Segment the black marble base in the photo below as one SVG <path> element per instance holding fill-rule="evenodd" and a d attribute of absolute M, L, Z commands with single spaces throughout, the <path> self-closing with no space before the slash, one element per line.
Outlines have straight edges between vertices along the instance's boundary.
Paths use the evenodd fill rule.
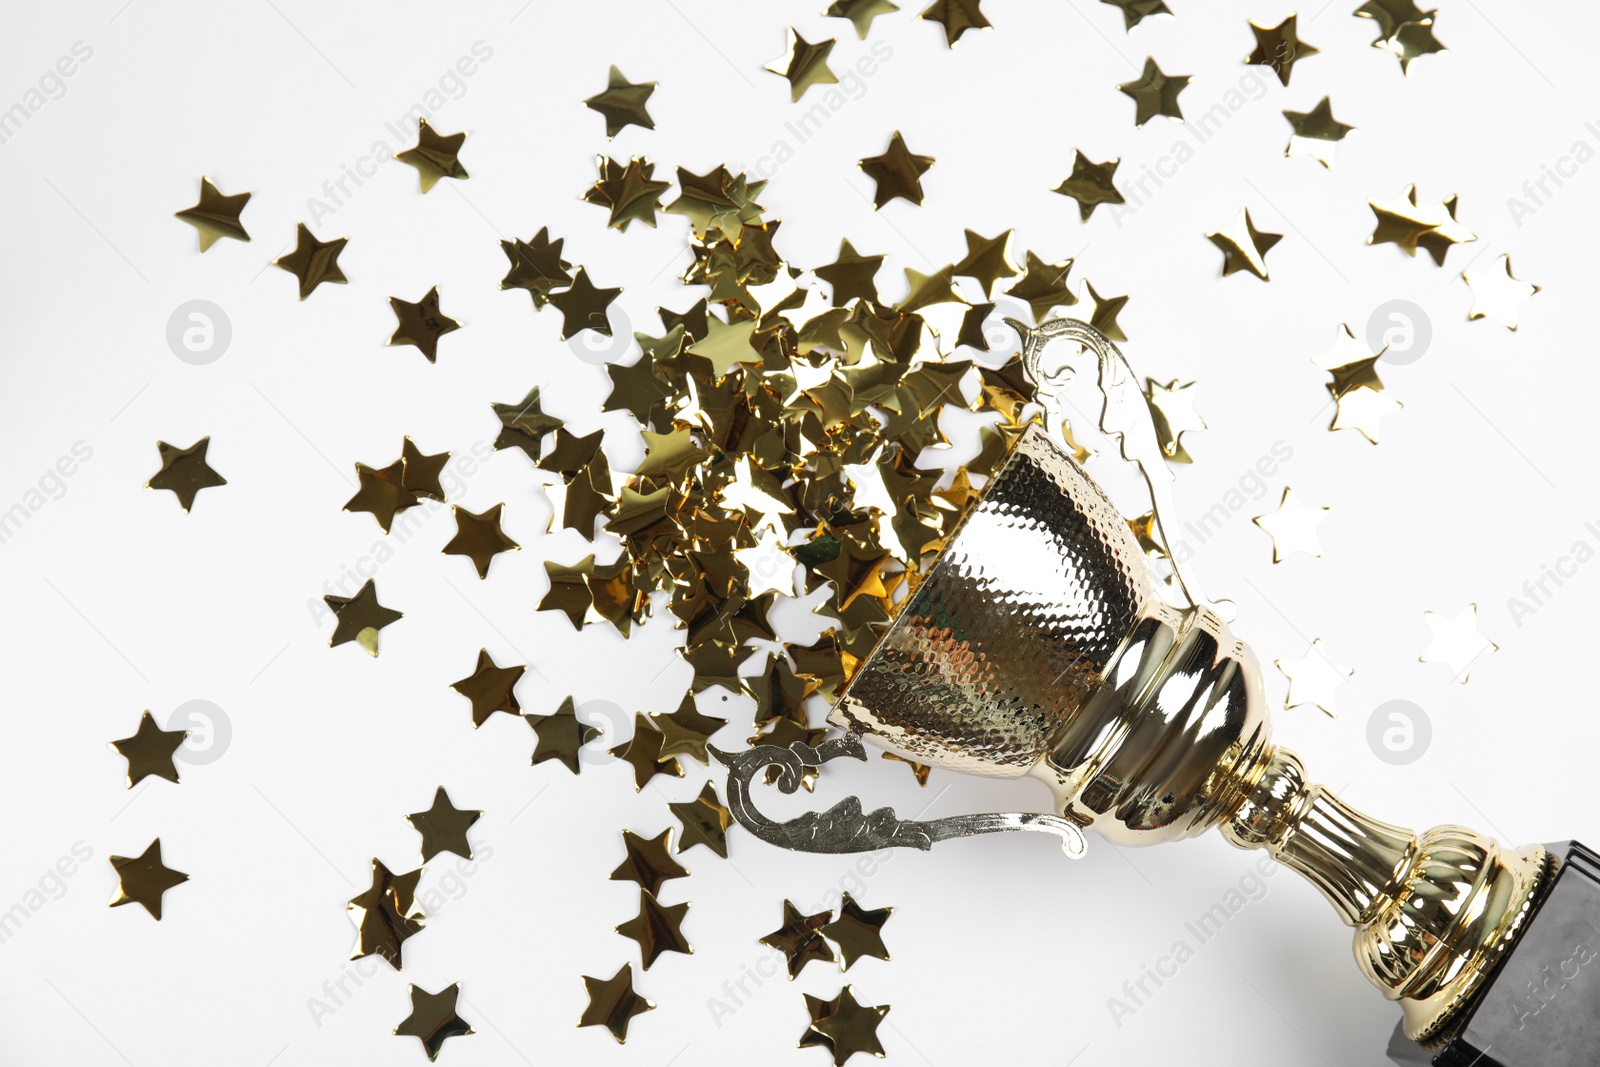
<path fill-rule="evenodd" d="M 1443 1046 L 1428 1051 L 1407 1040 L 1397 1026 L 1387 1053 L 1401 1067 L 1594 1067 L 1600 1063 L 1600 856 L 1576 841 L 1546 846 L 1562 862 L 1553 883 L 1514 949 Z"/>

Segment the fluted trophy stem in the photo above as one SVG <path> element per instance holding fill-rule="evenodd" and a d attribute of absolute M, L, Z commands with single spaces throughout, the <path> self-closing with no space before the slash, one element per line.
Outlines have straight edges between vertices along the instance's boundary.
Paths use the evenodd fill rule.
<path fill-rule="evenodd" d="M 1493 971 L 1529 917 L 1545 880 L 1548 857 L 1540 845 L 1514 851 L 1466 827 L 1445 825 L 1421 834 L 1377 820 L 1348 805 L 1325 787 L 1308 782 L 1299 756 L 1282 747 L 1269 747 L 1255 768 L 1242 805 L 1221 828 L 1230 842 L 1242 848 L 1265 848 L 1272 856 L 1310 881 L 1331 903 L 1344 923 L 1355 928 L 1354 951 L 1361 970 L 1388 998 L 1401 1003 L 1407 1035 L 1423 1043 L 1438 1035 Z"/>

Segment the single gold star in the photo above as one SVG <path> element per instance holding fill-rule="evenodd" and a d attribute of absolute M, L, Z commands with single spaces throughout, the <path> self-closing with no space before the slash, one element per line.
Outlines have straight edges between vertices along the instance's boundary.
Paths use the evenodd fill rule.
<path fill-rule="evenodd" d="M 1275 27 L 1263 26 L 1251 19 L 1249 25 L 1256 39 L 1256 47 L 1244 63 L 1268 65 L 1278 76 L 1283 85 L 1288 86 L 1294 63 L 1318 53 L 1318 49 L 1299 39 L 1297 35 L 1297 15 L 1291 14 Z"/>
<path fill-rule="evenodd" d="M 1323 651 L 1321 638 L 1311 641 L 1305 655 L 1297 660 L 1278 660 L 1274 663 L 1289 682 L 1284 706 L 1285 710 L 1308 704 L 1318 707 L 1330 717 L 1337 718 L 1336 691 L 1353 676 L 1354 671 L 1351 667 L 1335 664 Z"/>
<path fill-rule="evenodd" d="M 878 295 L 874 280 L 886 257 L 882 255 L 863 256 L 857 253 L 848 239 L 842 239 L 839 253 L 834 263 L 815 268 L 814 273 L 832 286 L 832 302 L 835 307 L 842 307 L 858 297 L 868 302 L 877 302 Z"/>
<path fill-rule="evenodd" d="M 1517 328 L 1521 303 L 1540 291 L 1540 287 L 1513 277 L 1508 254 L 1502 254 L 1495 261 L 1492 269 L 1464 271 L 1461 276 L 1472 291 L 1473 304 L 1468 317 L 1470 322 L 1487 317 L 1492 318 L 1514 332 Z"/>
<path fill-rule="evenodd" d="M 1373 19 L 1379 26 L 1379 37 L 1373 41 L 1373 47 L 1390 52 L 1400 60 L 1403 74 L 1409 75 L 1409 65 L 1423 55 L 1439 53 L 1447 50 L 1433 34 L 1435 11 L 1423 11 L 1411 0 L 1369 0 L 1354 12 L 1355 16 Z"/>
<path fill-rule="evenodd" d="M 346 284 L 347 279 L 337 261 L 347 242 L 347 238 L 338 238 L 328 242 L 322 242 L 316 239 L 303 222 L 297 225 L 296 249 L 275 261 L 274 265 L 295 275 L 299 284 L 299 298 L 303 301 L 323 282 Z"/>
<path fill-rule="evenodd" d="M 1077 297 L 1070 290 L 1067 279 L 1073 263 L 1072 259 L 1057 264 L 1047 263 L 1031 250 L 1026 253 L 1026 265 L 1024 276 L 1005 293 L 1029 304 L 1036 322 L 1042 322 L 1057 306 L 1069 306 L 1077 303 Z"/>
<path fill-rule="evenodd" d="M 630 83 L 617 66 L 611 65 L 609 72 L 607 89 L 583 101 L 587 107 L 600 113 L 605 118 L 607 138 L 614 138 L 625 126 L 632 124 L 647 129 L 654 129 L 654 123 L 646 109 L 646 104 L 656 88 L 657 82 Z"/>
<path fill-rule="evenodd" d="M 1122 13 L 1125 21 L 1125 31 L 1130 31 L 1141 23 L 1144 18 L 1159 14 L 1172 15 L 1171 11 L 1162 0 L 1101 0 L 1101 2 L 1117 7 Z"/>
<path fill-rule="evenodd" d="M 633 771 L 637 791 L 642 791 L 645 784 L 658 774 L 682 778 L 684 773 L 682 767 L 675 757 L 662 757 L 662 748 L 665 738 L 642 713 L 636 713 L 633 737 L 628 741 L 611 749 L 609 753 L 630 765 Z"/>
<path fill-rule="evenodd" d="M 935 163 L 934 157 L 911 154 L 900 132 L 896 130 L 892 136 L 888 149 L 882 155 L 860 159 L 858 164 L 861 170 L 874 180 L 876 188 L 874 196 L 875 208 L 880 209 L 897 197 L 921 206 L 924 196 L 919 178 Z"/>
<path fill-rule="evenodd" d="M 816 43 L 808 42 L 792 27 L 788 31 L 788 44 L 786 54 L 764 68 L 785 78 L 791 84 L 791 102 L 797 102 L 812 85 L 836 83 L 838 79 L 827 65 L 826 60 L 837 40 L 831 39 Z"/>
<path fill-rule="evenodd" d="M 664 830 L 654 838 L 645 838 L 625 829 L 621 831 L 626 856 L 623 861 L 610 875 L 610 880 L 631 880 L 653 895 L 658 895 L 663 884 L 669 880 L 688 876 L 689 872 L 671 857 L 671 829 Z"/>
<path fill-rule="evenodd" d="M 408 437 L 403 438 L 401 485 L 416 497 L 443 501 L 447 498 L 439 477 L 450 457 L 450 451 L 429 455 L 423 453 Z"/>
<path fill-rule="evenodd" d="M 1007 230 L 993 238 L 986 238 L 968 228 L 964 233 L 968 254 L 951 269 L 954 275 L 972 278 L 980 283 L 986 296 L 991 294 L 994 286 L 999 280 L 1016 276 L 1021 272 L 1009 255 L 1008 249 L 1013 231 Z"/>
<path fill-rule="evenodd" d="M 854 26 L 860 39 L 866 40 L 872 23 L 879 15 L 894 13 L 899 10 L 898 6 L 888 0 L 836 0 L 825 12 L 825 16 L 848 18 Z"/>
<path fill-rule="evenodd" d="M 683 755 L 709 765 L 706 747 L 710 737 L 727 724 L 727 720 L 701 714 L 696 707 L 693 693 L 687 693 L 675 712 L 653 716 L 652 720 L 664 737 L 660 758 L 665 759 Z"/>
<path fill-rule="evenodd" d="M 194 226 L 198 232 L 200 252 L 205 253 L 219 238 L 226 237 L 245 242 L 251 241 L 240 221 L 240 215 L 253 194 L 246 193 L 223 196 L 209 179 L 202 176 L 199 202 L 195 206 L 175 213 L 176 217 Z"/>
<path fill-rule="evenodd" d="M 564 238 L 550 240 L 547 227 L 540 230 L 531 241 L 501 241 L 500 246 L 510 262 L 508 272 L 499 285 L 501 290 L 519 288 L 528 291 L 536 310 L 545 306 L 551 291 L 572 284 L 571 265 L 561 258 Z"/>
<path fill-rule="evenodd" d="M 438 338 L 460 328 L 460 324 L 440 312 L 438 289 L 436 285 L 415 304 L 393 297 L 388 299 L 399 322 L 387 344 L 391 346 L 409 344 L 418 348 L 431 364 L 436 361 Z"/>
<path fill-rule="evenodd" d="M 1191 382 L 1180 386 L 1176 378 L 1164 386 L 1152 379 L 1147 378 L 1144 392 L 1152 417 L 1163 454 L 1172 462 L 1189 463 L 1192 459 L 1184 448 L 1181 439 L 1184 432 L 1205 430 L 1207 426 L 1193 408 L 1195 383 Z"/>
<path fill-rule="evenodd" d="M 1357 428 L 1373 445 L 1378 443 L 1379 424 L 1382 418 L 1401 409 L 1402 405 L 1382 393 L 1384 386 L 1375 369 L 1377 363 L 1382 356 L 1382 352 L 1327 369 L 1333 380 L 1325 385 L 1336 404 L 1335 415 L 1329 431 L 1347 428 Z"/>
<path fill-rule="evenodd" d="M 970 30 L 992 28 L 992 25 L 980 9 L 982 0 L 937 0 L 921 13 L 920 18 L 939 23 L 944 29 L 948 47 L 953 48 L 964 33 Z"/>
<path fill-rule="evenodd" d="M 112 908 L 131 903 L 141 904 L 158 922 L 162 917 L 163 895 L 165 891 L 188 880 L 188 874 L 165 867 L 162 859 L 160 838 L 156 838 L 139 857 L 111 856 L 110 862 L 119 880 L 118 888 L 109 903 Z"/>
<path fill-rule="evenodd" d="M 1309 112 L 1283 111 L 1283 115 L 1290 122 L 1293 131 L 1284 156 L 1311 155 L 1328 168 L 1332 167 L 1335 143 L 1341 141 L 1356 128 L 1338 121 L 1332 116 L 1330 98 L 1326 96 Z"/>
<path fill-rule="evenodd" d="M 420 833 L 422 858 L 425 863 L 441 852 L 452 852 L 466 859 L 472 859 L 472 850 L 466 832 L 481 816 L 481 811 L 454 808 L 444 787 L 439 786 L 432 805 L 428 810 L 407 815 L 407 821 Z"/>
<path fill-rule="evenodd" d="M 158 451 L 161 461 L 161 469 L 146 482 L 145 488 L 173 491 L 184 511 L 189 512 L 200 489 L 228 484 L 226 480 L 209 466 L 206 459 L 210 438 L 206 435 L 187 448 L 180 448 L 158 440 Z"/>
<path fill-rule="evenodd" d="M 492 408 L 502 427 L 494 443 L 494 449 L 519 448 L 536 464 L 540 460 L 543 438 L 549 433 L 563 425 L 563 420 L 543 412 L 539 387 L 535 385 L 519 403 L 493 403 Z"/>
<path fill-rule="evenodd" d="M 369 579 L 351 599 L 328 594 L 323 598 L 336 617 L 336 629 L 330 641 L 330 648 L 353 640 L 375 657 L 379 654 L 379 630 L 403 617 L 401 613 L 378 603 L 374 579 Z"/>
<path fill-rule="evenodd" d="M 670 802 L 668 806 L 681 825 L 680 843 L 678 847 L 678 854 L 698 845 L 706 846 L 722 858 L 728 857 L 726 833 L 733 820 L 730 810 L 720 803 L 713 784 L 707 782 L 696 799 L 685 802 Z"/>
<path fill-rule="evenodd" d="M 389 533 L 395 514 L 419 503 L 417 497 L 403 485 L 405 461 L 401 459 L 382 469 L 369 467 L 359 462 L 355 464 L 358 477 L 358 490 L 342 508 L 347 512 L 368 512 L 374 516 L 384 533 Z"/>
<path fill-rule="evenodd" d="M 1232 229 L 1209 233 L 1205 236 L 1224 253 L 1223 274 L 1224 278 L 1242 269 L 1265 281 L 1269 279 L 1264 257 L 1282 238 L 1281 234 L 1268 233 L 1256 230 L 1247 208 L 1242 210 Z"/>
<path fill-rule="evenodd" d="M 821 928 L 829 923 L 831 916 L 827 911 L 808 916 L 801 914 L 789 900 L 784 900 L 784 924 L 779 929 L 761 938 L 759 942 L 782 952 L 790 979 L 796 977 L 807 963 L 813 960 L 835 962 L 834 950 L 821 935 Z"/>
<path fill-rule="evenodd" d="M 1081 221 L 1087 222 L 1096 207 L 1102 204 L 1124 204 L 1125 200 L 1112 182 L 1120 160 L 1114 157 L 1103 163 L 1092 163 L 1080 150 L 1075 150 L 1071 174 L 1053 192 L 1073 198 L 1078 203 Z"/>
<path fill-rule="evenodd" d="M 165 731 L 159 727 L 151 713 L 147 709 L 141 717 L 137 730 L 132 736 L 111 742 L 112 747 L 128 761 L 128 785 L 130 789 L 145 777 L 154 776 L 176 783 L 180 780 L 172 757 L 188 736 L 188 730 Z"/>
<path fill-rule="evenodd" d="M 887 1005 L 877 1006 L 862 1006 L 855 1000 L 852 986 L 845 986 L 832 1001 L 818 1003 L 812 1008 L 813 1018 L 807 1033 L 816 1035 L 833 1054 L 836 1067 L 843 1064 L 858 1051 L 883 1058 L 885 1053 L 876 1035 L 877 1028 L 891 1008 Z"/>
<path fill-rule="evenodd" d="M 502 532 L 500 525 L 503 504 L 497 504 L 482 513 L 475 514 L 457 505 L 452 507 L 458 530 L 441 551 L 445 554 L 463 555 L 471 558 L 482 580 L 486 578 L 493 557 L 502 552 L 520 549 L 520 545 Z"/>
<path fill-rule="evenodd" d="M 474 728 L 481 727 L 494 712 L 505 712 L 514 715 L 520 714 L 520 704 L 515 696 L 514 687 L 526 669 L 525 665 L 498 667 L 486 649 L 480 649 L 475 669 L 471 675 L 451 684 L 451 688 L 471 700 Z"/>
<path fill-rule="evenodd" d="M 666 951 L 693 954 L 693 950 L 680 928 L 689 907 L 689 902 L 668 906 L 661 905 L 649 890 L 640 889 L 640 909 L 637 916 L 614 928 L 615 932 L 636 941 L 641 949 L 642 970 L 646 970 Z"/>
<path fill-rule="evenodd" d="M 1082 283 L 1084 291 L 1079 302 L 1088 304 L 1090 309 L 1086 314 L 1081 309 L 1075 317 L 1085 320 L 1112 341 L 1126 342 L 1127 338 L 1117 321 L 1117 317 L 1125 307 L 1129 299 L 1128 295 L 1102 297 L 1086 278 Z"/>
<path fill-rule="evenodd" d="M 601 731 L 584 723 L 576 717 L 576 711 L 572 697 L 567 696 L 554 714 L 541 715 L 524 713 L 524 717 L 534 731 L 536 741 L 530 764 L 535 766 L 549 759 L 558 760 L 574 774 L 580 772 L 580 752 L 583 747 L 600 735 Z"/>
<path fill-rule="evenodd" d="M 1484 636 L 1479 629 L 1476 603 L 1471 603 L 1454 616 L 1424 610 L 1424 619 L 1430 630 L 1430 643 L 1418 660 L 1425 663 L 1437 662 L 1446 664 L 1453 674 L 1451 680 L 1465 685 L 1468 681 L 1470 669 L 1482 656 L 1496 652 L 1499 646 Z"/>
<path fill-rule="evenodd" d="M 738 364 L 759 364 L 762 359 L 760 351 L 755 348 L 752 340 L 757 323 L 752 320 L 725 322 L 710 316 L 707 321 L 708 334 L 686 348 L 687 354 L 704 358 L 710 363 L 714 378 L 721 379 Z"/>
<path fill-rule="evenodd" d="M 590 1003 L 584 1011 L 578 1024 L 580 1028 L 588 1026 L 605 1026 L 620 1045 L 625 1042 L 630 1021 L 635 1016 L 654 1009 L 655 1005 L 635 993 L 632 986 L 631 964 L 625 964 L 611 979 L 601 980 L 586 975 L 582 977 Z"/>
<path fill-rule="evenodd" d="M 670 183 L 653 179 L 654 164 L 637 157 L 632 158 L 625 166 L 604 155 L 597 158 L 599 179 L 583 196 L 584 201 L 608 208 L 610 215 L 607 225 L 624 233 L 632 221 L 640 221 L 653 228 L 656 224 L 656 212 L 661 209 L 659 195 L 670 188 Z"/>
<path fill-rule="evenodd" d="M 1279 506 L 1275 511 L 1256 516 L 1251 520 L 1273 539 L 1273 561 L 1278 564 L 1297 551 L 1315 557 L 1321 557 L 1322 553 L 1317 527 L 1332 509 L 1307 505 L 1286 485 Z"/>
<path fill-rule="evenodd" d="M 434 1062 L 445 1041 L 454 1036 L 468 1036 L 474 1033 L 468 1023 L 457 1014 L 459 983 L 454 983 L 437 993 L 429 993 L 415 984 L 408 986 L 413 1010 L 392 1032 L 397 1036 L 414 1036 L 420 1040 L 430 1062 Z"/>
<path fill-rule="evenodd" d="M 398 971 L 402 965 L 402 944 L 422 929 L 426 916 L 416 897 L 417 886 L 423 872 L 421 868 L 399 875 L 394 874 L 379 860 L 373 858 L 371 886 L 347 903 L 347 913 L 357 927 L 357 938 L 349 958 L 353 960 L 377 954 Z"/>
<path fill-rule="evenodd" d="M 838 918 L 820 928 L 822 935 L 837 945 L 843 970 L 847 971 L 858 958 L 869 957 L 890 961 L 890 956 L 881 938 L 881 929 L 892 913 L 892 908 L 864 911 L 847 891 L 843 896 Z"/>
<path fill-rule="evenodd" d="M 569 288 L 549 295 L 548 302 L 563 314 L 562 340 L 566 340 L 584 330 L 591 330 L 607 336 L 612 335 L 606 310 L 621 292 L 621 288 L 596 288 L 590 281 L 584 268 L 579 267 Z"/>
<path fill-rule="evenodd" d="M 459 161 L 459 152 L 467 134 L 439 135 L 431 126 L 426 118 L 418 118 L 418 144 L 395 155 L 396 159 L 413 167 L 418 171 L 421 192 L 427 194 L 441 178 L 464 180 L 470 176 Z"/>
<path fill-rule="evenodd" d="M 1186 87 L 1190 79 L 1188 75 L 1165 75 L 1152 58 L 1147 57 L 1141 76 L 1137 79 L 1116 87 L 1136 102 L 1136 128 L 1142 127 L 1148 120 L 1158 115 L 1164 115 L 1182 123 L 1183 118 L 1177 97 Z"/>

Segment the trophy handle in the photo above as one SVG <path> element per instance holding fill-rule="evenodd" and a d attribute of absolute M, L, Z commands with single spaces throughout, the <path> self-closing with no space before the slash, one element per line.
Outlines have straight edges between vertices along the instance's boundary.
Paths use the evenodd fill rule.
<path fill-rule="evenodd" d="M 1004 320 L 1021 336 L 1023 371 L 1036 387 L 1036 397 L 1044 411 L 1046 427 L 1055 442 L 1060 442 L 1069 420 L 1066 416 L 1066 385 L 1073 375 L 1072 355 L 1060 354 L 1047 360 L 1045 355 L 1054 340 L 1066 339 L 1076 342 L 1095 355 L 1098 365 L 1097 384 L 1104 400 L 1100 421 L 1101 430 L 1119 441 L 1123 459 L 1136 463 L 1147 487 L 1155 519 L 1181 592 L 1193 608 L 1216 608 L 1214 603 L 1206 599 L 1191 569 L 1170 550 L 1173 542 L 1166 528 L 1166 516 L 1176 513 L 1169 491 L 1173 476 L 1166 462 L 1145 397 L 1126 358 L 1106 336 L 1087 322 L 1069 318 L 1049 319 L 1035 328 L 1010 317 Z"/>
<path fill-rule="evenodd" d="M 857 853 L 891 847 L 907 847 L 928 851 L 937 842 L 992 833 L 1032 831 L 1057 835 L 1068 858 L 1079 859 L 1086 853 L 1087 840 L 1077 824 L 1055 815 L 1036 813 L 993 813 L 957 816 L 925 821 L 899 819 L 889 806 L 864 813 L 859 797 L 848 796 L 824 812 L 808 812 L 784 822 L 771 821 L 757 810 L 749 789 L 754 775 L 770 766 L 780 770 L 776 784 L 784 794 L 797 790 L 805 768 L 814 768 L 837 758 L 868 759 L 858 733 L 852 731 L 813 747 L 797 741 L 789 746 L 763 745 L 733 754 L 708 746 L 709 753 L 729 768 L 727 799 L 729 809 L 740 824 L 763 841 L 796 851 L 830 854 Z"/>

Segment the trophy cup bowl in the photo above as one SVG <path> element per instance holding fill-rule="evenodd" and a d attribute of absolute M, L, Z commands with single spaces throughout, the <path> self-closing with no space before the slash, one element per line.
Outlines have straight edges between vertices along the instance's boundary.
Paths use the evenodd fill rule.
<path fill-rule="evenodd" d="M 1513 851 L 1466 827 L 1447 825 L 1420 834 L 1365 816 L 1307 777 L 1297 754 L 1274 743 L 1257 660 L 1203 600 L 1180 608 L 1164 598 L 1128 521 L 1064 448 L 1049 417 L 1028 427 L 933 562 L 921 572 L 881 640 L 855 667 L 828 718 L 847 740 L 791 751 L 770 747 L 718 758 L 730 765 L 729 806 L 751 832 L 787 847 L 838 852 L 905 843 L 926 849 L 935 840 L 1000 829 L 1091 830 L 1119 845 L 1146 845 L 1195 836 L 1216 826 L 1235 847 L 1261 848 L 1311 881 L 1353 929 L 1356 963 L 1376 987 L 1402 1008 L 1404 1033 L 1419 1044 L 1437 1043 L 1511 949 L 1552 874 L 1553 861 L 1540 845 Z M 777 825 L 756 813 L 747 785 L 755 768 L 778 764 L 780 787 L 792 792 L 800 767 L 860 752 L 859 737 L 907 759 L 980 776 L 1041 779 L 1055 795 L 1053 815 L 975 816 L 924 824 L 899 823 L 887 808 L 864 816 L 853 797 L 828 812 Z M 1058 332 L 1100 356 L 1105 428 L 1122 434 L 1127 457 L 1132 425 L 1112 405 L 1127 384 L 1126 365 L 1112 344 L 1085 324 L 1054 320 L 1024 334 L 1029 373 L 1041 387 L 1054 377 L 1038 356 Z"/>

